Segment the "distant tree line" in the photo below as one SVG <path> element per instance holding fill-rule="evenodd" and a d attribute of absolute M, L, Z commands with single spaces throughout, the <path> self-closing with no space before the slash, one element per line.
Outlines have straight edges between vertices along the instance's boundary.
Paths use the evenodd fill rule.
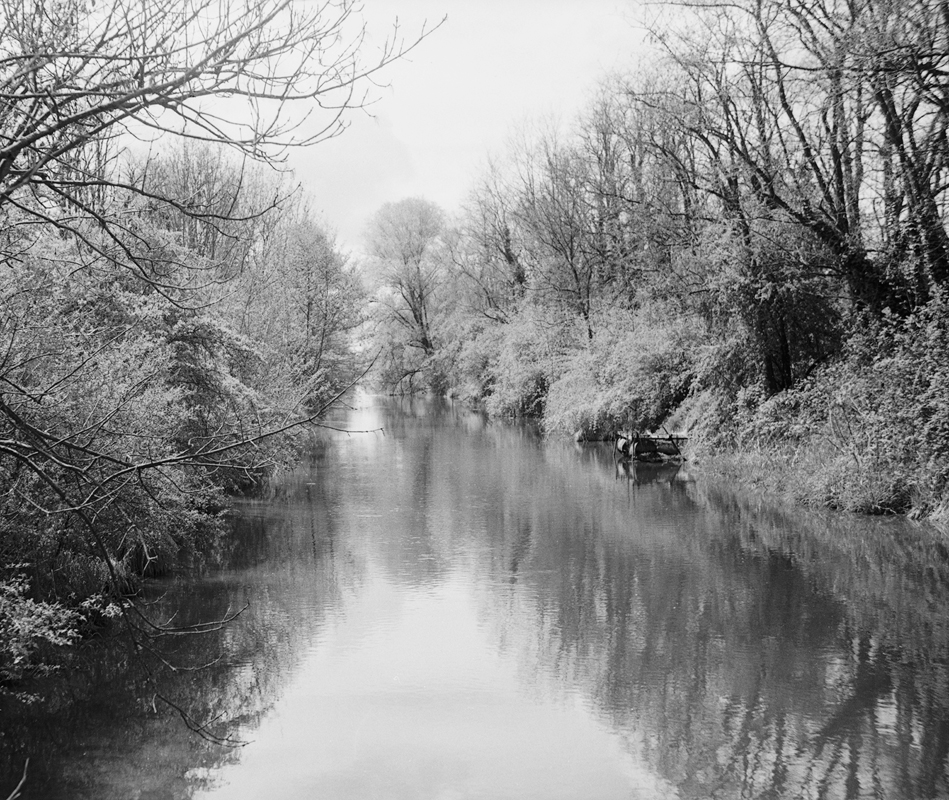
<path fill-rule="evenodd" d="M 464 213 L 429 236 L 425 279 L 413 301 L 425 314 L 412 313 L 391 272 L 396 263 L 383 249 L 374 248 L 384 285 L 379 328 L 388 348 L 386 383 L 399 389 L 445 387 L 499 415 L 540 414 L 547 429 L 586 437 L 607 436 L 619 430 L 689 429 L 696 451 L 739 451 L 769 480 L 807 501 L 866 511 L 946 514 L 949 483 L 949 238 L 946 227 L 949 168 L 949 19 L 941 2 L 910 0 L 800 3 L 793 0 L 741 0 L 725 5 L 699 2 L 653 7 L 651 55 L 636 72 L 608 77 L 572 129 L 540 124 L 494 160 L 472 191 Z M 418 319 L 427 319 L 424 347 Z"/>

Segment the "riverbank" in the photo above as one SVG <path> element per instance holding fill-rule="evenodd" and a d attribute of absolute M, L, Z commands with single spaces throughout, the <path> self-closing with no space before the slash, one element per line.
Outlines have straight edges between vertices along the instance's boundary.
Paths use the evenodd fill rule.
<path fill-rule="evenodd" d="M 792 387 L 771 394 L 751 370 L 741 381 L 739 371 L 709 370 L 709 359 L 681 338 L 652 336 L 650 346 L 611 352 L 607 342 L 593 341 L 586 357 L 576 357 L 552 379 L 543 406 L 543 424 L 550 433 L 573 435 L 576 430 L 599 432 L 622 429 L 688 432 L 688 455 L 744 486 L 757 487 L 807 505 L 875 515 L 901 515 L 945 524 L 949 519 L 949 313 L 941 297 L 905 320 L 887 316 L 883 321 L 855 320 L 850 334 L 837 353 L 810 368 Z M 624 360 L 623 369 L 605 369 L 606 359 Z"/>
<path fill-rule="evenodd" d="M 614 438 L 622 430 L 688 432 L 687 457 L 743 486 L 762 489 L 804 505 L 875 515 L 901 515 L 945 525 L 949 518 L 949 315 L 940 299 L 909 319 L 857 324 L 837 354 L 814 367 L 792 387 L 769 395 L 761 382 L 731 380 L 728 374 L 708 366 L 719 363 L 690 349 L 681 329 L 668 337 L 653 329 L 648 340 L 606 332 L 567 358 L 522 360 L 509 351 L 485 370 L 493 377 L 459 390 L 456 395 L 479 403 L 494 417 L 536 416 L 547 433 L 590 441 Z"/>
<path fill-rule="evenodd" d="M 914 521 L 924 521 L 944 531 L 949 531 L 949 506 L 944 502 L 934 507 L 925 504 L 911 505 L 904 511 L 894 511 L 881 505 L 879 500 L 888 496 L 897 477 L 850 469 L 833 454 L 759 449 L 740 453 L 707 454 L 693 458 L 691 463 L 699 474 L 741 489 L 758 492 L 794 504 L 815 508 L 826 508 L 846 513 L 873 516 L 903 516 Z"/>

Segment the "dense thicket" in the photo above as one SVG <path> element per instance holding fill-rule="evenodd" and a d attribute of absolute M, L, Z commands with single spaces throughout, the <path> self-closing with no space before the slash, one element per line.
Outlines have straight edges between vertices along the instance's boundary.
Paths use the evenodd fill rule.
<path fill-rule="evenodd" d="M 499 414 L 541 413 L 549 430 L 594 437 L 625 429 L 688 428 L 697 449 L 751 453 L 801 499 L 875 512 L 945 510 L 949 483 L 949 357 L 946 304 L 949 281 L 946 192 L 949 173 L 949 21 L 943 4 L 921 0 L 798 3 L 794 0 L 742 0 L 722 4 L 677 4 L 651 21 L 655 57 L 633 74 L 609 79 L 569 133 L 548 129 L 531 132 L 487 170 L 456 226 L 441 236 L 439 295 L 452 309 L 432 335 L 435 351 L 413 350 L 431 386 L 448 385 Z"/>
<path fill-rule="evenodd" d="M 227 493 L 258 481 L 292 449 L 288 434 L 318 417 L 362 368 L 349 336 L 360 320 L 360 285 L 326 229 L 291 184 L 268 171 L 286 146 L 317 141 L 342 131 L 346 109 L 361 105 L 371 75 L 414 45 L 389 41 L 369 61 L 362 58 L 364 32 L 349 0 L 304 4 L 281 0 L 199 0 L 0 2 L 0 691 L 39 664 L 43 647 L 69 642 L 95 617 L 121 616 L 140 653 L 163 636 L 181 632 L 129 599 L 139 577 L 213 548 Z"/>
<path fill-rule="evenodd" d="M 183 556 L 205 553 L 214 542 L 227 493 L 256 483 L 293 455 L 290 432 L 302 419 L 315 418 L 360 369 L 349 334 L 359 320 L 359 284 L 331 238 L 297 198 L 287 197 L 276 211 L 249 207 L 247 186 L 260 183 L 212 150 L 187 148 L 157 158 L 149 182 L 157 192 L 163 163 L 195 162 L 188 174 L 201 191 L 220 190 L 232 213 L 227 229 L 140 207 L 129 217 L 141 250 L 163 272 L 162 288 L 131 275 L 124 265 L 91 253 L 73 237 L 22 224 L 8 213 L 0 299 L 3 358 L 0 364 L 0 561 L 7 577 L 0 626 L 20 624 L 15 610 L 34 615 L 34 601 L 59 604 L 59 620 L 80 620 L 66 611 L 84 603 L 84 615 L 118 612 L 117 600 L 133 588 L 136 576 L 163 571 Z M 0 667 L 8 678 L 18 675 L 38 641 L 30 629 L 5 636 Z M 271 179 L 267 197 L 287 193 Z M 92 225 L 85 235 L 102 236 Z"/>

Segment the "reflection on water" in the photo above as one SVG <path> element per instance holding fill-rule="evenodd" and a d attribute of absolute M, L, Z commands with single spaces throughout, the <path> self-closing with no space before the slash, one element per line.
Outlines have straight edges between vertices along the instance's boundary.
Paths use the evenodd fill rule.
<path fill-rule="evenodd" d="M 686 467 L 615 463 L 608 447 L 543 441 L 528 427 L 500 425 L 443 403 L 414 401 L 367 406 L 344 420 L 351 428 L 386 432 L 329 436 L 270 501 L 245 504 L 235 518 L 233 542 L 220 570 L 164 587 L 157 606 L 181 622 L 205 620 L 250 604 L 237 621 L 219 632 L 174 643 L 176 663 L 215 663 L 197 672 L 161 673 L 158 689 L 199 719 L 217 719 L 214 731 L 247 742 L 243 748 L 223 749 L 192 735 L 156 697 L 140 658 L 119 641 L 87 647 L 51 688 L 54 703 L 27 711 L 7 700 L 0 716 L 0 798 L 16 783 L 26 755 L 32 759 L 26 798 L 578 798 L 914 798 L 949 797 L 949 553 L 939 536 L 908 524 L 788 511 L 691 480 Z"/>

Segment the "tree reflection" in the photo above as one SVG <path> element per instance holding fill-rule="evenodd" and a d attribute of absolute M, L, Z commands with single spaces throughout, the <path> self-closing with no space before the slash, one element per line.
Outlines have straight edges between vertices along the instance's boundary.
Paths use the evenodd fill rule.
<path fill-rule="evenodd" d="M 333 488 L 324 482 L 300 479 L 287 481 L 275 502 L 245 504 L 233 524 L 233 537 L 218 569 L 208 571 L 210 576 L 152 585 L 155 617 L 174 618 L 176 625 L 186 625 L 223 617 L 251 601 L 237 622 L 200 636 L 185 636 L 161 642 L 161 656 L 180 670 L 167 670 L 144 653 L 130 651 L 124 638 L 92 642 L 77 653 L 66 669 L 49 679 L 49 702 L 35 708 L 0 696 L 3 723 L 0 738 L 0 774 L 6 779 L 22 770 L 24 759 L 30 757 L 29 775 L 20 797 L 47 800 L 86 798 L 125 800 L 132 797 L 185 798 L 212 781 L 216 768 L 239 757 L 240 748 L 221 747 L 189 732 L 176 713 L 157 698 L 165 695 L 194 719 L 214 721 L 209 730 L 220 739 L 248 741 L 261 718 L 275 703 L 322 624 L 322 619 L 340 607 L 340 595 L 360 583 L 359 566 L 338 556 L 333 516 L 323 513 Z M 190 672 L 186 667 L 208 665 Z"/>
<path fill-rule="evenodd" d="M 941 797 L 949 793 L 946 774 L 949 739 L 946 549 L 938 539 L 920 530 L 904 536 L 894 525 L 770 508 L 760 501 L 699 487 L 670 470 L 625 473 L 634 494 L 630 505 L 575 471 L 567 460 L 547 454 L 543 481 L 553 485 L 539 492 L 537 481 L 501 471 L 491 487 L 505 513 L 488 526 L 496 549 L 489 569 L 507 571 L 509 582 L 528 583 L 519 596 L 494 595 L 501 642 L 534 652 L 538 669 L 585 693 L 653 768 L 676 787 L 680 797 Z M 583 469 L 599 466 L 616 481 L 616 465 L 585 452 Z M 680 505 L 667 504 L 667 491 L 677 496 Z"/>
<path fill-rule="evenodd" d="M 690 478 L 688 467 L 617 465 L 607 445 L 574 450 L 571 444 L 543 441 L 532 429 L 491 424 L 450 406 L 412 403 L 389 411 L 385 435 L 349 443 L 345 462 L 321 449 L 269 502 L 247 503 L 235 523 L 236 543 L 222 557 L 223 567 L 159 600 L 185 624 L 252 603 L 238 623 L 200 639 L 183 638 L 173 654 L 183 664 L 223 656 L 205 671 L 164 675 L 163 692 L 185 699 L 196 718 L 220 717 L 219 732 L 245 738 L 276 702 L 301 659 L 376 571 L 396 586 L 430 587 L 461 571 L 470 577 L 481 621 L 501 651 L 516 661 L 529 691 L 583 699 L 625 744 L 632 756 L 669 784 L 678 798 L 932 798 L 949 796 L 949 553 L 939 536 L 898 524 L 788 510 Z M 4 707 L 0 771 L 18 779 L 26 754 L 34 767 L 25 797 L 83 797 L 132 796 L 131 787 L 182 798 L 214 777 L 214 767 L 239 756 L 188 736 L 172 714 L 152 708 L 152 689 L 118 641 L 100 645 L 58 681 L 55 706 L 30 719 Z"/>

